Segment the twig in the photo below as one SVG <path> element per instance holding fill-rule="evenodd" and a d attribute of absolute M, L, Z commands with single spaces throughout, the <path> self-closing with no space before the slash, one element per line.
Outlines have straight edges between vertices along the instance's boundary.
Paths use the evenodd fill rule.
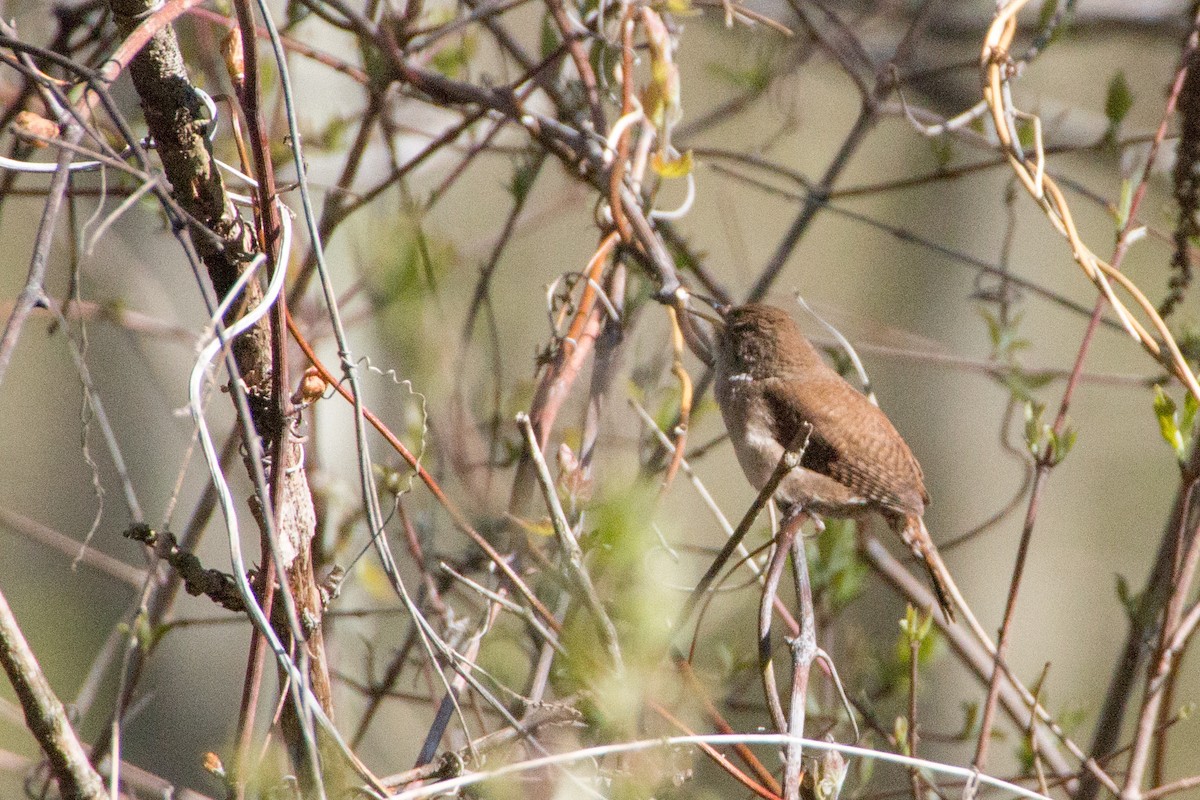
<path fill-rule="evenodd" d="M 601 102 L 598 82 L 582 40 L 584 31 L 578 24 L 573 25 L 567 13 L 562 0 L 547 0 L 547 5 L 552 19 L 567 48 L 584 88 L 586 102 L 594 132 L 599 133 L 605 131 L 607 127 Z M 625 76 L 625 80 L 631 80 L 631 76 Z"/>
<path fill-rule="evenodd" d="M 463 787 L 556 765 L 587 761 L 608 756 L 665 748 L 704 744 L 721 745 L 738 743 L 772 745 L 785 745 L 796 739 L 803 747 L 824 752 L 835 751 L 847 756 L 866 758 L 907 766 L 917 766 L 934 772 L 962 778 L 977 777 L 979 782 L 1029 800 L 1050 800 L 1045 796 L 1015 784 L 961 767 L 909 757 L 899 754 L 831 742 L 795 737 L 785 734 L 742 733 L 731 735 L 680 736 L 624 742 L 576 749 L 560 754 L 505 765 L 486 772 L 476 772 L 429 784 L 419 788 L 389 796 L 388 800 L 414 800 L 451 792 Z"/>
<path fill-rule="evenodd" d="M 690 663 L 677 652 L 672 659 L 686 683 L 701 699 L 705 712 L 720 734 L 735 734 L 734 730 L 720 713 L 697 678 Z M 753 753 L 750 748 L 742 744 L 734 744 L 733 749 L 755 774 L 759 781 L 775 795 L 779 795 L 783 791 L 774 776 Z"/>
<path fill-rule="evenodd" d="M 1195 628 L 1195 613 L 1184 618 L 1184 608 L 1188 600 L 1197 568 L 1200 564 L 1200 530 L 1189 531 L 1188 542 L 1171 581 L 1171 593 L 1164 612 L 1159 635 L 1158 657 L 1146 677 L 1146 688 L 1133 742 L 1125 783 L 1121 796 L 1122 800 L 1139 800 L 1142 796 L 1142 783 L 1152 746 L 1158 738 L 1160 716 L 1176 655 L 1181 652 Z"/>
<path fill-rule="evenodd" d="M 566 655 L 566 651 L 554 632 L 545 627 L 529 609 L 515 603 L 500 593 L 492 591 L 456 571 L 443 561 L 440 568 L 453 578 L 490 601 L 498 604 L 524 620 L 536 630 L 546 644 L 555 652 L 561 655 Z"/>
<path fill-rule="evenodd" d="M 966 265 L 988 275 L 1005 276 L 1009 283 L 1044 298 L 1054 304 L 1083 316 L 1090 314 L 1089 308 L 1036 282 L 1006 272 L 992 263 L 942 244 L 909 230 L 884 223 L 868 215 L 826 201 L 819 201 L 815 190 L 805 189 L 804 194 L 798 194 L 763 184 L 720 165 L 714 165 L 714 170 L 755 186 L 761 190 L 802 202 L 815 201 L 831 213 L 863 224 L 889 234 L 901 242 L 915 245 L 945 257 L 955 263 Z M 1104 325 L 1115 329 L 1124 330 L 1120 322 L 1105 318 Z"/>
<path fill-rule="evenodd" d="M 701 743 L 697 745 L 719 768 L 725 771 L 746 788 L 765 800 L 780 800 L 777 784 L 773 790 L 768 788 L 771 784 L 764 785 L 755 781 L 735 766 L 719 751 L 714 747 L 706 743 Z M 657 702 L 649 701 L 652 710 L 687 736 L 696 734 L 689 727 Z"/>
<path fill-rule="evenodd" d="M 585 481 L 590 481 L 602 428 L 602 413 L 618 376 L 618 370 L 628 322 L 625 317 L 628 271 L 623 261 L 619 259 L 608 275 L 608 284 L 601 296 L 611 299 L 614 309 L 605 318 L 601 332 L 596 342 L 591 381 L 588 390 L 588 400 L 583 416 L 581 441 L 579 451 L 579 469 Z"/>
<path fill-rule="evenodd" d="M 587 266 L 587 276 L 591 279 L 585 284 L 578 308 L 566 335 L 558 348 L 553 361 L 540 378 L 530 405 L 529 417 L 540 449 L 545 447 L 555 420 L 586 360 L 591 353 L 600 330 L 603 311 L 595 300 L 595 286 L 599 280 L 604 263 L 619 237 L 613 232 L 603 237 Z M 516 471 L 509 507 L 510 512 L 520 515 L 532 497 L 532 452 L 524 449 Z"/>
<path fill-rule="evenodd" d="M 845 69 L 846 73 L 858 85 L 863 101 L 859 114 L 821 177 L 746 297 L 750 301 L 761 300 L 767 293 L 798 243 L 819 211 L 823 208 L 834 185 L 879 119 L 879 108 L 891 88 L 890 67 L 885 66 L 876 72 L 874 86 L 868 88 L 860 71 L 869 67 L 871 62 L 854 36 L 849 33 L 840 19 L 821 4 L 817 4 L 843 33 L 843 38 L 850 43 L 858 63 Z M 927 2 L 915 17 L 893 57 L 892 63 L 903 61 L 922 27 L 932 3 Z M 796 0 L 790 0 L 790 4 L 816 38 L 820 39 L 803 6 Z M 828 51 L 840 60 L 845 55 L 842 49 L 822 41 Z"/>
<path fill-rule="evenodd" d="M 760 676 L 763 684 L 764 694 L 772 723 L 779 733 L 789 733 L 790 722 L 784 710 L 777 686 L 774 667 L 771 634 L 772 608 L 777 598 L 779 584 L 786 566 L 792 538 L 796 536 L 796 526 L 791 526 L 785 530 L 781 530 L 773 547 L 771 558 L 764 573 L 764 583 L 759 606 L 757 635 L 758 639 L 757 653 Z M 784 800 L 796 800 L 793 795 Z M 785 781 L 785 795 L 789 790 Z"/>
<path fill-rule="evenodd" d="M 888 553 L 883 544 L 873 537 L 867 537 L 860 544 L 861 552 L 874 570 L 915 606 L 922 608 L 937 606 L 933 594 L 898 561 Z M 1040 705 L 1035 707 L 1036 716 L 1045 723 L 1048 730 L 1040 726 L 1035 729 L 1035 735 L 1039 736 L 1040 748 L 1057 776 L 1064 779 L 1074 777 L 1075 771 L 1066 761 L 1055 744 L 1055 736 L 1104 785 L 1116 793 L 1120 791 L 1117 785 L 1093 759 L 1089 759 Z M 936 607 L 933 620 L 953 648 L 979 680 L 988 682 L 996 662 L 990 641 L 981 643 L 957 626 L 949 624 Z M 1007 679 L 1000 687 L 1000 702 L 1009 717 L 1023 730 L 1028 729 L 1031 719 L 1027 704 L 1032 696 L 1002 662 Z"/>
<path fill-rule="evenodd" d="M 469 522 L 461 510 L 450 500 L 430 473 L 421 465 L 419 460 L 379 418 L 364 406 L 360 408 L 363 416 L 385 439 L 388 443 L 409 465 L 450 516 L 456 527 L 480 548 L 514 586 L 549 627 L 556 631 L 561 631 L 561 624 L 505 559 Z M 351 392 L 339 383 L 318 357 L 297 326 L 294 319 L 289 316 L 288 321 L 289 330 L 297 343 L 313 365 L 327 382 L 348 401 L 354 402 Z"/>
<path fill-rule="evenodd" d="M 758 515 L 767 504 L 786 475 L 799 465 L 811 434 L 812 426 L 805 423 L 797 433 L 796 438 L 785 451 L 771 476 L 761 489 L 739 524 L 711 565 L 698 582 L 681 611 L 676 626 L 682 626 L 687 622 L 697 604 L 704 596 L 732 554 L 741 544 Z"/>
<path fill-rule="evenodd" d="M 1159 800 L 1164 797 L 1200 786 L 1200 775 L 1195 775 L 1148 790 L 1142 794 L 1143 800 Z"/>
<path fill-rule="evenodd" d="M 72 161 L 72 153 L 66 149 L 61 149 L 58 156 L 57 169 L 52 178 L 36 237 L 25 285 L 18 295 L 11 313 L 0 336 L 0 384 L 2 384 L 14 350 L 27 318 L 44 293 L 45 281 L 53 235 L 70 176 L 66 166 Z M 62 139 L 69 144 L 78 144 L 84 134 L 83 128 L 71 123 Z"/>
<path fill-rule="evenodd" d="M 107 800 L 108 796 L 102 778 L 91 766 L 88 755 L 68 721 L 66 711 L 54 692 L 24 637 L 4 595 L 0 591 L 0 663 L 12 684 L 25 715 L 26 724 L 45 754 L 63 797 L 81 800 Z"/>
<path fill-rule="evenodd" d="M 999 9 L 986 37 L 981 57 L 984 82 L 984 98 L 988 103 L 997 135 L 1013 169 L 1022 184 L 1040 206 L 1055 229 L 1067 239 L 1075 260 L 1119 316 L 1128 333 L 1140 343 L 1147 352 L 1160 361 L 1200 400 L 1200 385 L 1180 350 L 1172 334 L 1153 305 L 1119 269 L 1118 265 L 1105 263 L 1082 241 L 1061 191 L 1053 180 L 1044 174 L 1044 153 L 1038 151 L 1032 160 L 1023 151 L 1015 133 L 1014 116 L 1025 114 L 1013 108 L 1009 86 L 1010 77 L 1005 67 L 1009 58 L 1009 49 L 1017 29 L 1016 15 L 1029 0 L 1014 0 Z M 1114 285 L 1124 289 L 1149 320 L 1162 344 L 1137 321 L 1115 293 Z M 1119 239 L 1126 238 L 1127 232 L 1123 231 Z M 1173 109 L 1173 101 L 1169 101 L 1168 108 Z"/>
<path fill-rule="evenodd" d="M 83 546 L 79 541 L 30 518 L 5 508 L 0 508 L 0 524 L 17 532 L 21 535 L 48 547 L 97 570 L 127 585 L 139 588 L 145 583 L 147 572 L 132 566 L 94 549 Z"/>
<path fill-rule="evenodd" d="M 1029 703 L 1031 724 L 1026 732 L 1026 742 L 1032 757 L 1033 764 L 1039 787 L 1043 793 L 1048 795 L 1050 791 L 1047 783 L 1037 737 L 1035 731 L 1036 707 L 1041 704 L 1041 696 L 1050 668 L 1050 664 L 1048 661 L 1044 666 L 1041 674 L 1035 685 L 1032 702 Z"/>
<path fill-rule="evenodd" d="M 528 415 L 521 413 L 517 415 L 517 422 L 524 432 L 529 454 L 533 462 L 545 502 L 551 513 L 551 521 L 561 548 L 567 575 L 578 591 L 597 627 L 597 631 L 617 672 L 623 671 L 623 661 L 616 629 L 583 565 L 583 553 L 567 520 Z"/>
<path fill-rule="evenodd" d="M 808 685 L 811 666 L 818 653 L 816 638 L 816 623 L 804 539 L 799 533 L 805 514 L 793 514 L 783 522 L 783 536 L 792 527 L 789 543 L 799 612 L 800 632 L 790 643 L 793 677 L 787 732 L 794 737 L 804 737 L 805 714 L 808 697 Z M 799 800 L 801 779 L 803 771 L 802 746 L 798 738 L 793 738 L 785 749 L 784 800 Z"/>
<path fill-rule="evenodd" d="M 673 481 L 683 457 L 685 451 L 693 401 L 693 384 L 690 376 L 683 364 L 684 336 L 676 308 L 668 304 L 667 311 L 671 326 L 672 358 L 672 373 L 680 384 L 680 408 L 674 432 L 675 438 L 673 449 L 673 456 L 664 475 L 660 491 L 666 492 Z"/>
<path fill-rule="evenodd" d="M 997 133 L 1017 177 L 1043 209 L 1052 223 L 1068 240 L 1077 261 L 1101 291 L 1078 354 L 1074 373 L 1065 391 L 1053 429 L 1056 436 L 1062 432 L 1071 396 L 1106 300 L 1113 304 L 1127 330 L 1153 355 L 1167 361 L 1158 344 L 1130 316 L 1109 285 L 1109 280 L 1117 282 L 1133 296 L 1165 341 L 1170 354 L 1168 368 L 1200 399 L 1200 387 L 1159 316 L 1135 287 L 1117 269 L 1132 239 L 1130 221 L 1145 191 L 1147 171 L 1136 189 L 1131 211 L 1118 237 L 1112 265 L 1103 263 L 1081 241 L 1061 194 L 1053 181 L 1043 173 L 1044 155 L 1040 150 L 1032 163 L 1024 154 L 1013 136 L 1012 115 L 1019 112 L 1012 108 L 1007 78 L 1001 68 L 1016 29 L 1015 13 L 1027 0 L 1015 0 L 999 10 L 986 40 L 982 62 L 985 75 L 985 97 L 991 110 Z M 997 649 L 997 662 L 984 711 L 975 764 L 978 769 L 985 765 L 999 677 L 999 663 L 1004 651 L 1018 586 L 1042 488 L 1052 463 L 1052 447 L 1038 461 L 1027 515 Z M 1142 777 L 1135 758 L 1123 792 L 1124 797 Z M 1179 90 L 1179 83 L 1167 105 L 1169 114 Z M 1159 132 L 1165 131 L 1165 114 Z"/>
<path fill-rule="evenodd" d="M 918 752 L 917 687 L 919 672 L 920 638 L 914 635 L 912 631 L 906 631 L 909 635 L 909 688 L 906 750 L 908 755 L 916 757 Z M 910 787 L 912 795 L 912 800 L 922 800 L 924 793 L 923 781 L 919 770 L 912 766 L 909 770 Z M 916 618 L 915 612 L 912 618 Z"/>
<path fill-rule="evenodd" d="M 1002 680 L 1001 662 L 1005 660 L 1013 616 L 1039 506 L 1038 499 L 1049 473 L 1049 461 L 1039 461 L 1038 469 L 1034 477 L 1032 490 L 1010 583 L 1005 609 L 994 655 L 994 663 L 985 704 L 983 709 L 974 762 L 975 767 L 982 771 L 986 766 L 995 712 Z"/>
<path fill-rule="evenodd" d="M 467 684 L 466 676 L 473 668 L 478 657 L 483 638 L 493 625 L 502 607 L 501 602 L 493 601 L 489 604 L 477 629 L 468 640 L 466 650 L 461 654 L 458 672 L 451 681 L 449 686 L 439 705 L 434 721 L 429 730 L 417 757 L 415 767 L 418 768 L 432 762 L 445 731 L 455 711 L 462 715 L 459 705 L 459 696 Z"/>

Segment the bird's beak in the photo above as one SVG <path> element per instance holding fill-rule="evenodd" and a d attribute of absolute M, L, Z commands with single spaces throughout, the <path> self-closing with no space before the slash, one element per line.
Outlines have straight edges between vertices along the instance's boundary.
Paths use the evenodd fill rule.
<path fill-rule="evenodd" d="M 710 313 L 688 306 L 686 309 L 687 313 L 693 316 L 704 320 L 710 324 L 718 332 L 723 330 L 725 326 L 724 320 Z"/>
<path fill-rule="evenodd" d="M 692 296 L 709 306 L 717 313 L 711 314 L 693 307 L 689 304 L 685 306 L 686 311 L 690 314 L 706 321 L 719 333 L 725 329 L 724 316 L 729 307 L 712 298 L 697 294 L 693 294 Z"/>

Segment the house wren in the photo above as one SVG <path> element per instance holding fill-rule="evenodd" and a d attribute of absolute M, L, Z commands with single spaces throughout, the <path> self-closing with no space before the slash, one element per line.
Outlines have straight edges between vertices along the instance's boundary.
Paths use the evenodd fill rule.
<path fill-rule="evenodd" d="M 764 304 L 747 304 L 727 310 L 717 328 L 717 340 L 713 352 L 715 372 L 714 391 L 739 462 L 749 482 L 758 490 L 768 483 L 787 448 L 803 450 L 799 466 L 783 477 L 774 495 L 777 502 L 785 511 L 798 510 L 836 518 L 857 518 L 872 512 L 881 515 L 926 566 L 939 604 L 948 618 L 953 619 L 948 575 L 921 518 L 929 500 L 920 466 L 909 448 L 883 412 L 827 365 L 784 310 Z"/>

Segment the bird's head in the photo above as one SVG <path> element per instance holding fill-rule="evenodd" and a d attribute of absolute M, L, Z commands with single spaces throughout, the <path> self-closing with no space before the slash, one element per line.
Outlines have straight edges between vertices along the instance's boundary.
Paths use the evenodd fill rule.
<path fill-rule="evenodd" d="M 785 372 L 823 363 L 819 355 L 803 335 L 791 316 L 782 309 L 766 304 L 751 303 L 726 309 L 718 332 L 717 357 L 728 374 L 748 374 L 755 379 L 773 377 Z"/>

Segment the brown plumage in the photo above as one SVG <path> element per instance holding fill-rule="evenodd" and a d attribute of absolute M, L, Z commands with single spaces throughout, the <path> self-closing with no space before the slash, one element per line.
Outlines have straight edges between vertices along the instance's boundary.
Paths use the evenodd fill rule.
<path fill-rule="evenodd" d="M 838 518 L 857 517 L 873 512 L 880 514 L 926 566 L 937 598 L 947 617 L 954 619 L 944 568 L 921 518 L 929 499 L 918 462 L 885 414 L 826 364 L 786 312 L 770 305 L 748 304 L 728 310 L 718 331 L 714 355 L 716 378 L 714 391 L 740 464 L 750 483 L 759 490 L 769 481 L 787 446 L 804 447 L 800 466 L 783 478 L 774 496 L 784 509 L 798 506 L 814 514 Z"/>

